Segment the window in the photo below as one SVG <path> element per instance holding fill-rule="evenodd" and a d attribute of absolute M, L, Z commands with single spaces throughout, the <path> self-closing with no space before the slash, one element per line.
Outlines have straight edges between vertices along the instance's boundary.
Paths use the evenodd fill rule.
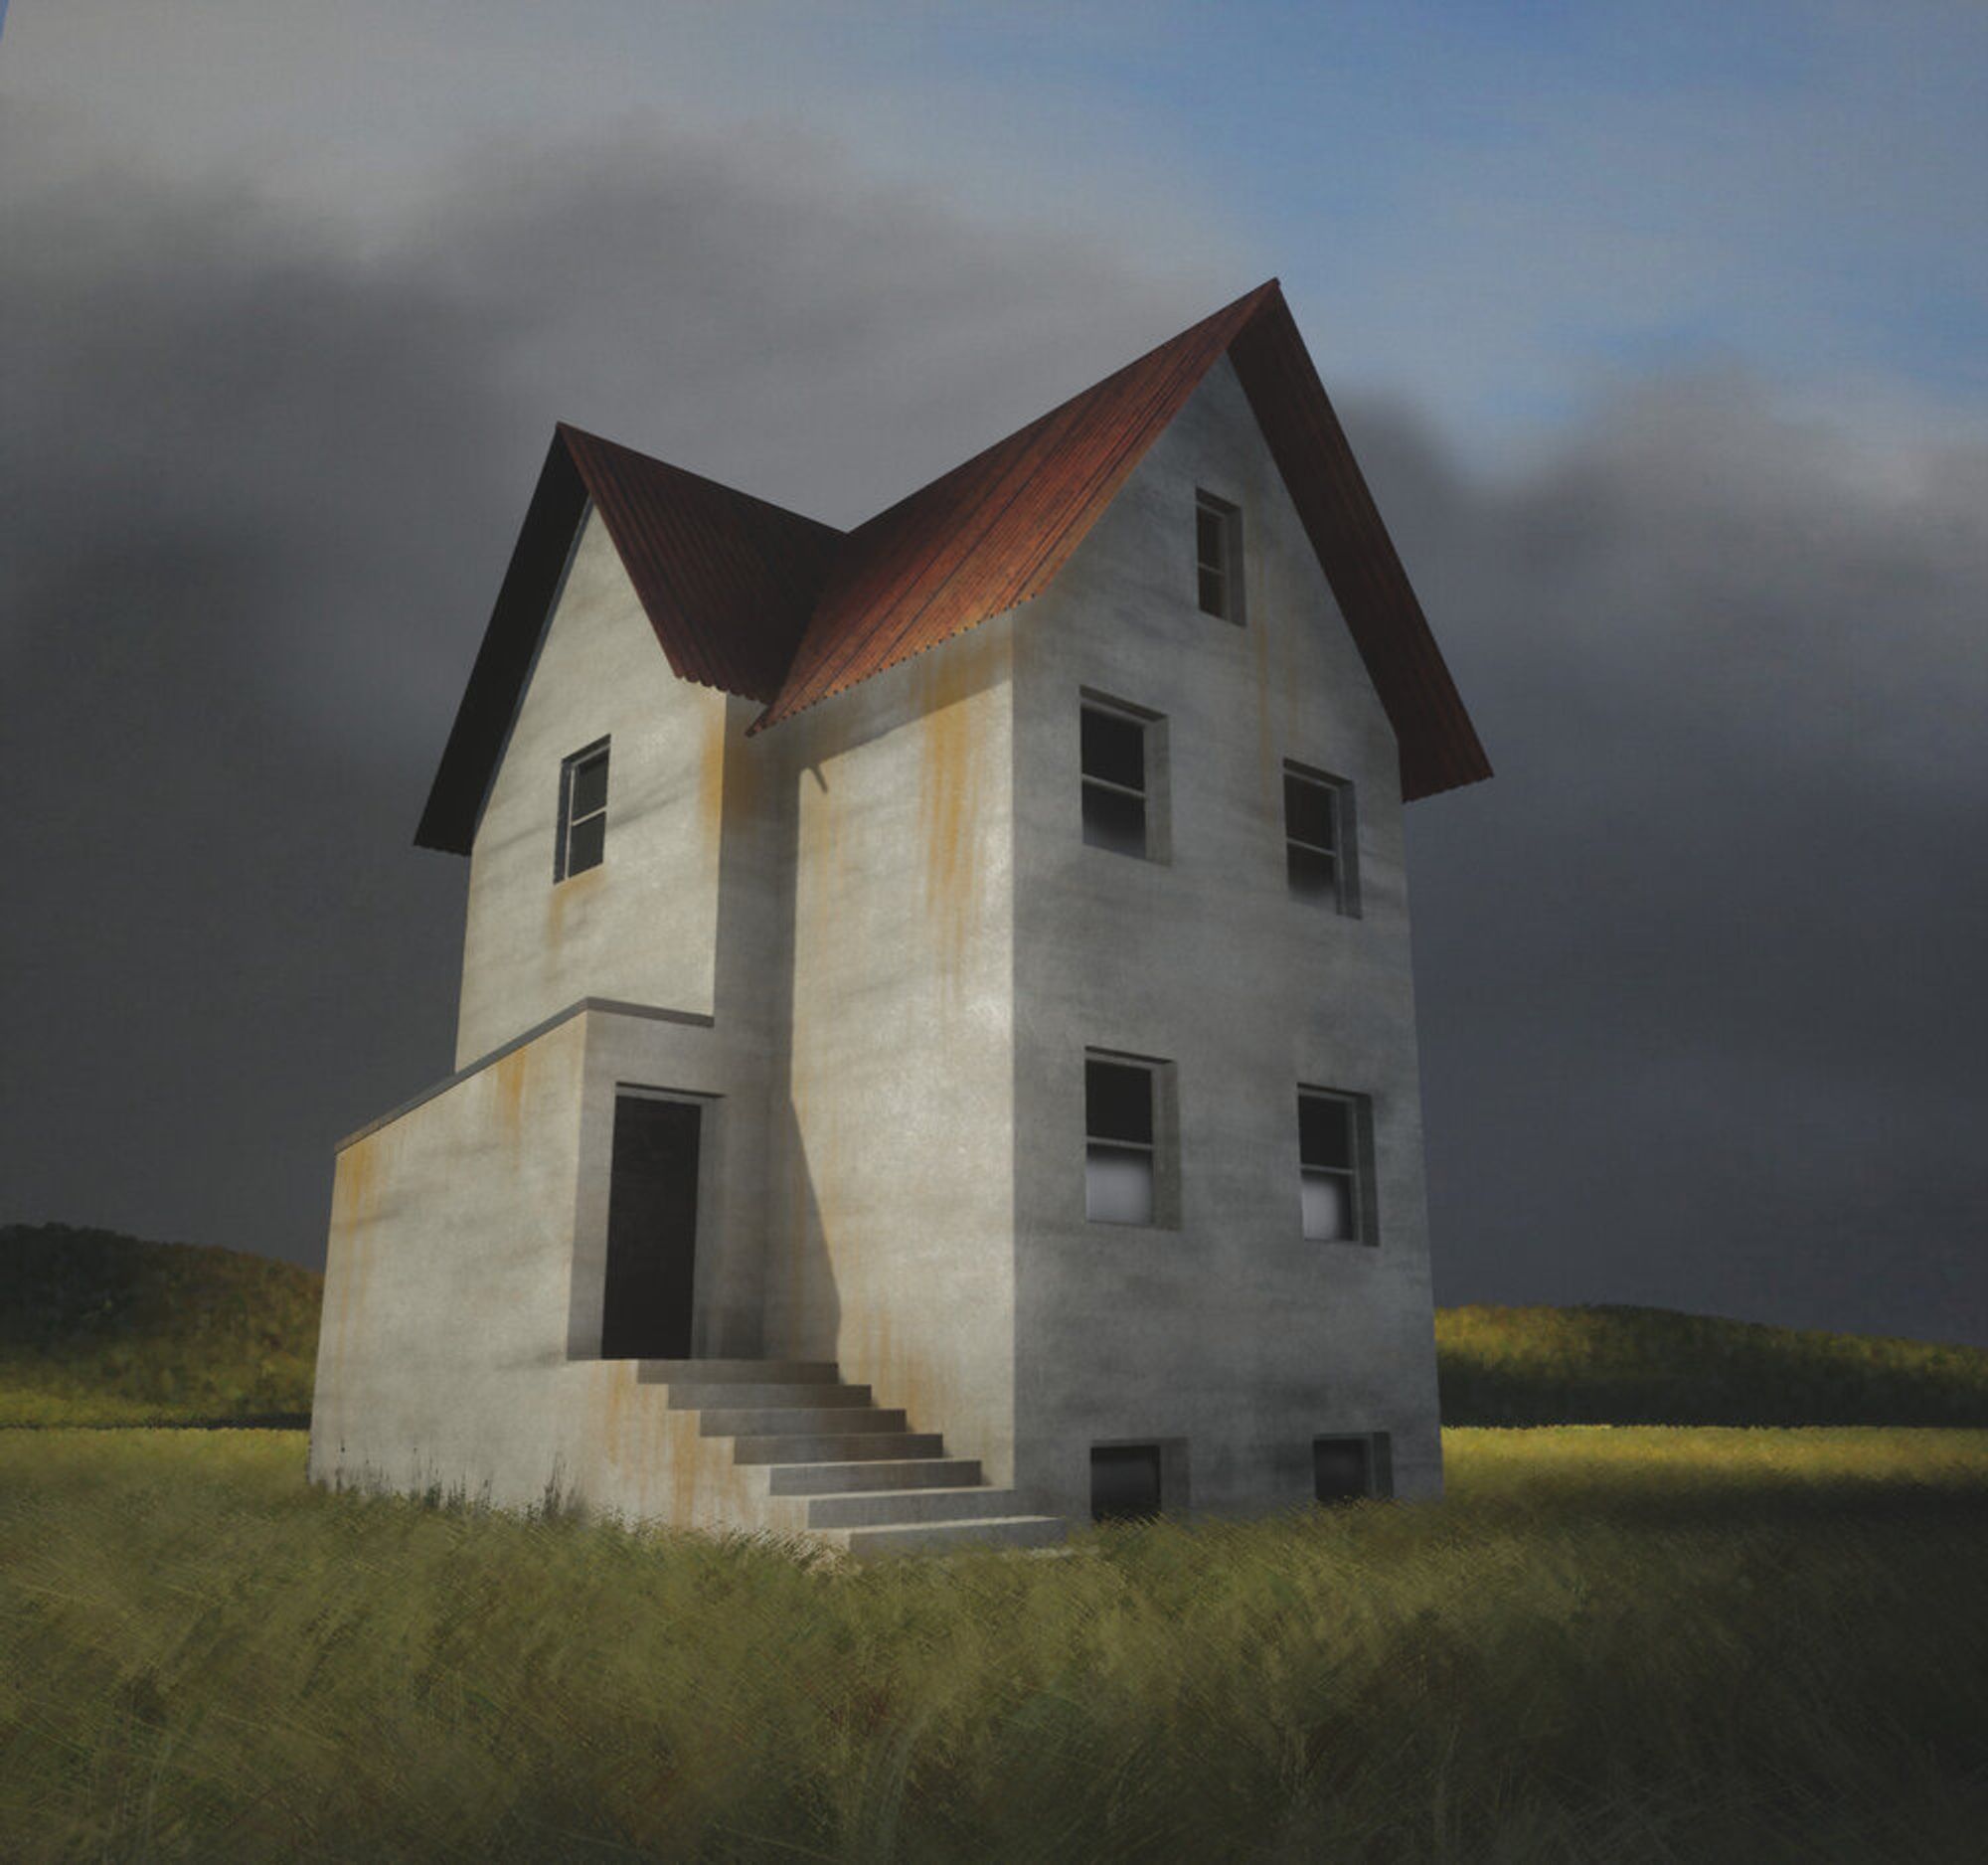
<path fill-rule="evenodd" d="M 1162 1511 L 1161 1447 L 1157 1444 L 1093 1446 L 1090 1451 L 1092 1518 L 1094 1522 L 1155 1517 Z"/>
<path fill-rule="evenodd" d="M 1240 509 L 1205 491 L 1196 491 L 1196 535 L 1199 607 L 1206 613 L 1241 624 L 1243 619 Z"/>
<path fill-rule="evenodd" d="M 1151 851 L 1153 838 L 1149 835 L 1148 723 L 1155 716 L 1141 715 L 1125 707 L 1087 699 L 1082 703 L 1080 721 L 1083 840 L 1089 845 L 1143 858 Z"/>
<path fill-rule="evenodd" d="M 1091 1222 L 1152 1226 L 1156 1211 L 1155 1071 L 1150 1065 L 1085 1056 L 1085 1120 L 1086 1142 L 1085 1215 Z"/>
<path fill-rule="evenodd" d="M 1359 914 L 1352 785 L 1342 779 L 1286 761 L 1283 775 L 1288 879 L 1293 896 L 1330 905 L 1342 914 Z"/>
<path fill-rule="evenodd" d="M 1389 1434 L 1379 1433 L 1363 1435 L 1319 1438 L 1312 1441 L 1315 1500 L 1326 1505 L 1365 1497 L 1386 1497 L 1392 1495 L 1392 1463 Z"/>
<path fill-rule="evenodd" d="M 1371 1113 L 1368 1098 L 1331 1091 L 1300 1088 L 1298 1100 L 1303 1236 L 1310 1240 L 1379 1244 L 1373 1189 Z"/>
<path fill-rule="evenodd" d="M 565 760 L 562 765 L 555 882 L 603 863 L 608 771 L 608 740 L 603 739 Z"/>

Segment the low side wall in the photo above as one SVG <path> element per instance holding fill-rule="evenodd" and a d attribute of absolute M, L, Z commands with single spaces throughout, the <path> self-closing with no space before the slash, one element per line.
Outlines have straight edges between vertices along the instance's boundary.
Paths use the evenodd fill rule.
<path fill-rule="evenodd" d="M 434 1488 L 508 1508 L 531 1508 L 552 1496 L 634 1518 L 712 1529 L 770 1525 L 756 1476 L 732 1464 L 728 1441 L 700 1440 L 695 1413 L 668 1409 L 666 1387 L 639 1381 L 640 1362 L 589 1357 L 597 1334 L 615 1086 L 650 1086 L 711 1097 L 700 1216 L 699 1336 L 712 1341 L 739 1295 L 720 1252 L 729 1166 L 747 1136 L 726 1130 L 735 1103 L 711 1030 L 585 1008 L 346 1145 L 337 1159 L 308 1472 L 317 1483 L 417 1494 Z"/>

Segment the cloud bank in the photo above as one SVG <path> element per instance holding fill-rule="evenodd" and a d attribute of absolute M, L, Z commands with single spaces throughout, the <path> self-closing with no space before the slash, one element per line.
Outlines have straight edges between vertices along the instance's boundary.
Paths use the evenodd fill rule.
<path fill-rule="evenodd" d="M 278 212 L 247 185 L 55 171 L 0 125 L 0 321 L 11 335 L 9 418 L 0 438 L 0 692 L 19 778 L 4 853 L 25 910 L 7 916 L 6 1211 L 319 1259 L 333 1138 L 445 1072 L 450 1049 L 464 867 L 408 844 L 553 419 L 566 418 L 836 523 L 860 517 L 1257 280 L 1142 266 L 1137 249 L 1075 243 L 1046 222 L 989 223 L 840 171 L 821 145 L 747 159 L 697 138 L 495 152 L 390 237 Z M 1410 811 L 1438 1299 L 1635 1299 L 1775 1319 L 1988 1341 L 1988 1272 L 1980 1262 L 1984 882 L 1988 782 L 1971 743 L 1988 694 L 1988 453 L 1888 447 L 1797 423 L 1744 375 L 1662 379 L 1593 407 L 1526 476 L 1493 483 L 1462 471 L 1416 409 L 1349 403 L 1352 434 L 1500 775 Z"/>

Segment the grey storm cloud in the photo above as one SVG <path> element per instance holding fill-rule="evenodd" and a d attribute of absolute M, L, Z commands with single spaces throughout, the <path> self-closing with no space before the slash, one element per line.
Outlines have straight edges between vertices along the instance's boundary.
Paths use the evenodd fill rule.
<path fill-rule="evenodd" d="M 429 212 L 366 233 L 280 211 L 254 191 L 105 172 L 57 180 L 0 127 L 0 323 L 10 339 L 0 457 L 0 677 L 14 791 L 7 817 L 5 1211 L 319 1258 L 334 1138 L 443 1073 L 450 1053 L 464 865 L 409 841 L 553 420 L 562 417 L 834 522 L 850 523 L 1257 280 L 1164 270 L 1029 224 L 990 229 L 917 192 L 857 183 L 801 144 L 737 156 L 696 140 L 500 153 L 435 190 Z M 1653 383 L 1593 411 L 1543 465 L 1494 484 L 1464 473 L 1413 409 L 1349 403 L 1348 426 L 1500 774 L 1409 811 L 1438 1299 L 1617 1299 L 1988 1343 L 1982 1217 L 1986 778 L 1972 745 L 1988 694 L 1988 455 L 1869 462 L 1848 439 L 1796 424 L 1739 376 Z"/>

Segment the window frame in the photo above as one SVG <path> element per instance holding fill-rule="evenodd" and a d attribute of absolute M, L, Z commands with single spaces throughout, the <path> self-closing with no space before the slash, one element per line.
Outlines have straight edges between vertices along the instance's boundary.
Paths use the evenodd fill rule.
<path fill-rule="evenodd" d="M 1170 823 L 1165 782 L 1167 763 L 1166 719 L 1162 714 L 1083 686 L 1079 688 L 1078 751 L 1080 828 L 1083 845 L 1120 857 L 1164 864 L 1170 858 Z M 1092 713 L 1130 725 L 1140 732 L 1142 785 L 1136 788 L 1085 768 L 1083 759 L 1083 717 Z M 1094 833 L 1088 800 L 1092 793 L 1137 799 L 1141 807 L 1142 845 L 1138 852 Z"/>
<path fill-rule="evenodd" d="M 1297 1085 L 1299 1219 L 1300 1234 L 1307 1244 L 1341 1244 L 1377 1249 L 1380 1243 L 1371 1098 L 1364 1094 L 1306 1084 Z M 1345 1108 L 1348 1165 L 1342 1167 L 1308 1161 L 1304 1149 L 1304 1103 L 1308 1101 L 1325 1102 Z M 1314 1234 L 1306 1227 L 1304 1191 L 1314 1172 L 1346 1183 L 1352 1215 L 1350 1234 Z"/>
<path fill-rule="evenodd" d="M 1179 1229 L 1178 1122 L 1173 1063 L 1162 1059 L 1088 1047 L 1083 1050 L 1083 1222 L 1122 1231 Z M 1143 1141 L 1105 1132 L 1093 1132 L 1089 1070 L 1092 1064 L 1138 1072 L 1147 1078 L 1149 1138 Z M 1109 1217 L 1092 1214 L 1090 1172 L 1094 1153 L 1100 1150 L 1118 1154 L 1143 1154 L 1148 1170 L 1147 1213 L 1143 1219 Z"/>
<path fill-rule="evenodd" d="M 1245 621 L 1242 510 L 1237 504 L 1198 486 L 1195 492 L 1195 560 L 1197 604 L 1201 612 L 1242 627 Z M 1204 518 L 1212 518 L 1220 547 L 1220 561 L 1212 564 L 1203 553 Z M 1221 606 L 1213 608 L 1208 601 L 1207 578 L 1219 579 Z"/>
<path fill-rule="evenodd" d="M 555 884 L 604 865 L 610 744 L 610 736 L 604 736 L 562 760 L 554 875 Z M 603 769 L 601 800 L 598 807 L 576 817 L 573 804 L 579 774 L 597 761 Z M 601 823 L 601 845 L 599 855 L 577 866 L 571 860 L 574 833 L 597 820 Z"/>
<path fill-rule="evenodd" d="M 1321 1434 L 1311 1440 L 1313 1470 L 1313 1502 L 1320 1507 L 1335 1507 L 1361 1500 L 1391 1500 L 1395 1494 L 1391 1436 L 1387 1431 L 1374 1432 Z M 1323 1446 L 1358 1444 L 1364 1452 L 1365 1488 L 1354 1494 L 1320 1495 L 1320 1451 Z"/>
<path fill-rule="evenodd" d="M 1287 889 L 1293 898 L 1306 899 L 1299 891 L 1294 871 L 1300 857 L 1323 857 L 1331 863 L 1333 883 L 1331 897 L 1334 910 L 1343 917 L 1362 917 L 1357 852 L 1358 841 L 1355 787 L 1351 780 L 1287 758 L 1282 762 L 1284 833 Z M 1294 782 L 1322 791 L 1328 800 L 1334 845 L 1328 848 L 1294 834 L 1289 790 Z"/>

